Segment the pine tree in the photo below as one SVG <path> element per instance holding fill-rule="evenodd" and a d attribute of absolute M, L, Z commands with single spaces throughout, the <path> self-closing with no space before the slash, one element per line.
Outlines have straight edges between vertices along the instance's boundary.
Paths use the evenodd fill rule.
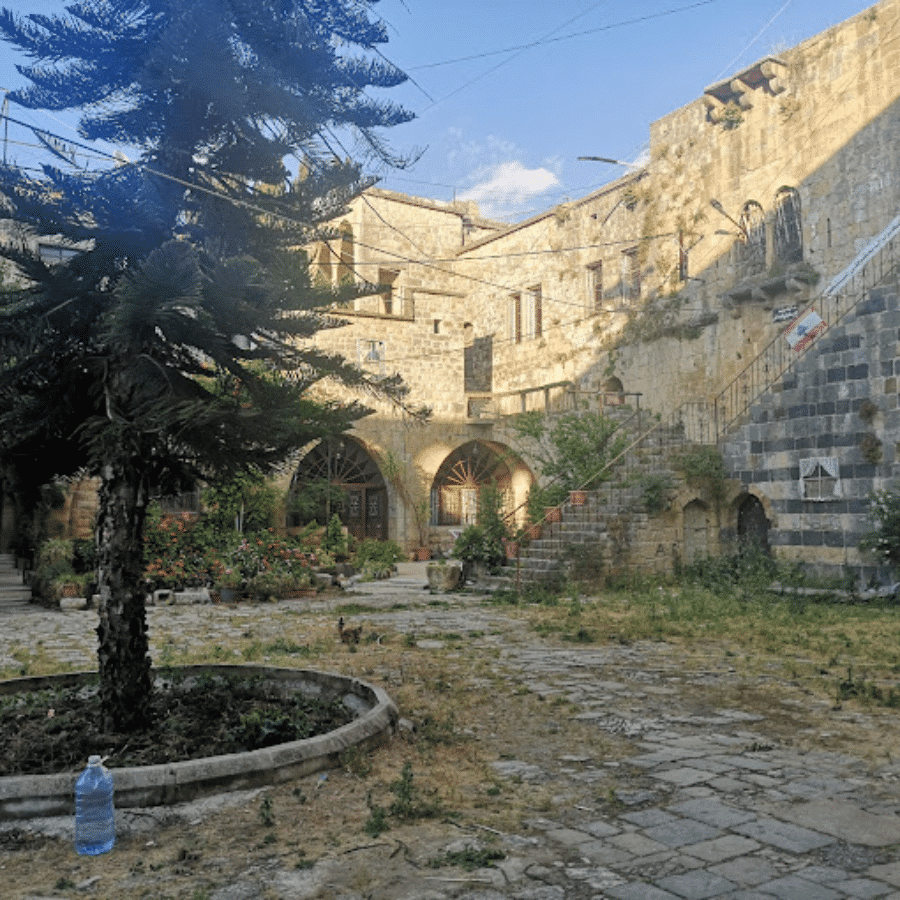
<path fill-rule="evenodd" d="M 24 484 L 86 468 L 99 476 L 98 573 L 101 600 L 98 655 L 104 728 L 120 731 L 138 730 L 149 723 L 152 685 L 141 572 L 144 517 L 150 497 L 225 472 L 272 467 L 312 439 L 339 432 L 368 411 L 361 405 L 316 402 L 310 388 L 328 378 L 405 403 L 403 387 L 396 379 L 374 381 L 346 361 L 317 351 L 306 339 L 336 322 L 320 311 L 336 299 L 311 283 L 304 255 L 296 250 L 368 183 L 359 164 L 337 158 L 338 135 L 353 132 L 364 151 L 383 163 L 394 163 L 377 130 L 407 120 L 410 114 L 393 104 L 368 98 L 365 90 L 400 84 L 403 73 L 371 52 L 386 40 L 384 26 L 370 18 L 370 0 L 74 0 L 64 16 L 17 16 L 0 10 L 0 35 L 34 62 L 20 69 L 30 83 L 9 98 L 28 108 L 79 109 L 81 137 L 117 144 L 132 161 L 97 171 L 73 169 L 73 147 L 44 135 L 44 144 L 60 161 L 35 178 L 13 166 L 0 170 L 0 185 L 13 225 L 0 253 L 20 271 L 20 286 L 0 298 L 0 462 Z M 28 248 L 39 235 L 58 235 L 80 251 L 65 263 L 50 266 Z"/>

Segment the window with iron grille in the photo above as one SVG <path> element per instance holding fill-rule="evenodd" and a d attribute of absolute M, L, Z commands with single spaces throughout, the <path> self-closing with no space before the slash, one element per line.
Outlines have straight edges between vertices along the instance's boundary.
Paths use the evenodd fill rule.
<path fill-rule="evenodd" d="M 775 204 L 774 227 L 774 247 L 777 260 L 784 263 L 802 262 L 803 256 L 803 249 L 800 200 L 799 192 L 794 188 L 782 187 L 776 195 Z"/>
<path fill-rule="evenodd" d="M 631 300 L 639 300 L 641 290 L 641 272 L 638 247 L 631 247 L 622 252 L 622 294 L 624 299 Z"/>
<path fill-rule="evenodd" d="M 740 271 L 743 278 L 765 271 L 767 243 L 764 211 L 761 205 L 755 201 L 747 201 L 742 210 L 739 223 L 741 230 L 741 235 L 736 247 Z"/>
<path fill-rule="evenodd" d="M 542 294 L 540 286 L 535 286 L 522 293 L 522 336 L 526 339 L 533 339 L 542 336 Z"/>

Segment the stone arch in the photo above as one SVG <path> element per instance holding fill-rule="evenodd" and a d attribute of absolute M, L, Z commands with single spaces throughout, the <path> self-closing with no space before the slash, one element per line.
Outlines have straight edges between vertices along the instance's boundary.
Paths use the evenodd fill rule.
<path fill-rule="evenodd" d="M 803 244 L 800 194 L 796 188 L 783 186 L 776 192 L 774 208 L 774 253 L 776 261 L 785 264 L 801 262 L 803 258 Z"/>
<path fill-rule="evenodd" d="M 517 508 L 522 487 L 522 472 L 524 465 L 502 445 L 480 440 L 473 440 L 462 445 L 447 455 L 436 471 L 432 484 L 432 520 L 435 525 L 462 527 L 476 523 L 479 494 L 487 486 L 495 483 L 503 495 L 503 513 L 510 514 Z"/>
<path fill-rule="evenodd" d="M 682 515 L 683 523 L 683 559 L 686 565 L 710 555 L 710 510 L 707 504 L 698 499 L 694 499 L 683 507 Z"/>
<path fill-rule="evenodd" d="M 749 549 L 753 547 L 766 554 L 770 554 L 769 533 L 771 524 L 768 518 L 762 501 L 753 494 L 747 493 L 737 505 L 736 515 L 737 521 L 737 539 L 741 549 Z"/>
<path fill-rule="evenodd" d="M 623 405 L 624 401 L 624 390 L 622 381 L 617 376 L 610 376 L 604 380 L 601 388 L 602 396 L 602 404 L 605 406 L 616 406 Z"/>
<path fill-rule="evenodd" d="M 361 442 L 347 435 L 321 440 L 301 459 L 292 478 L 288 494 L 287 524 L 289 528 L 301 527 L 312 519 L 323 525 L 336 513 L 353 537 L 359 540 L 367 538 L 386 540 L 388 535 L 388 517 L 387 486 L 378 465 Z M 304 505 L 302 513 L 298 511 L 301 500 Z"/>

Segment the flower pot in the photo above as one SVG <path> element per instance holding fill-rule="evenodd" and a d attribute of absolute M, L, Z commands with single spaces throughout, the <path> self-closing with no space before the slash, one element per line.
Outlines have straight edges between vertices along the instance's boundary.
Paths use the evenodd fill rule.
<path fill-rule="evenodd" d="M 583 506 L 586 502 L 586 491 L 575 490 L 577 491 L 569 491 L 569 501 L 572 506 Z"/>
<path fill-rule="evenodd" d="M 431 557 L 431 549 L 428 547 L 419 547 L 415 549 L 415 557 L 417 561 L 428 561 Z"/>
<path fill-rule="evenodd" d="M 550 523 L 561 522 L 561 509 L 558 507 L 547 507 L 545 513 L 545 520 Z"/>

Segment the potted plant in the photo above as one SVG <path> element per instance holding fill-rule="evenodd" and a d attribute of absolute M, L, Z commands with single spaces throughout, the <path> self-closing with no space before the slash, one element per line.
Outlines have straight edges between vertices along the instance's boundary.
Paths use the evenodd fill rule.
<path fill-rule="evenodd" d="M 216 577 L 216 582 L 219 592 L 221 601 L 227 603 L 235 602 L 240 596 L 244 583 L 244 579 L 239 569 L 231 567 L 224 567 Z"/>
<path fill-rule="evenodd" d="M 280 584 L 279 577 L 275 572 L 268 570 L 260 572 L 249 580 L 246 587 L 252 599 L 258 602 L 271 602 L 278 598 L 280 590 Z"/>

